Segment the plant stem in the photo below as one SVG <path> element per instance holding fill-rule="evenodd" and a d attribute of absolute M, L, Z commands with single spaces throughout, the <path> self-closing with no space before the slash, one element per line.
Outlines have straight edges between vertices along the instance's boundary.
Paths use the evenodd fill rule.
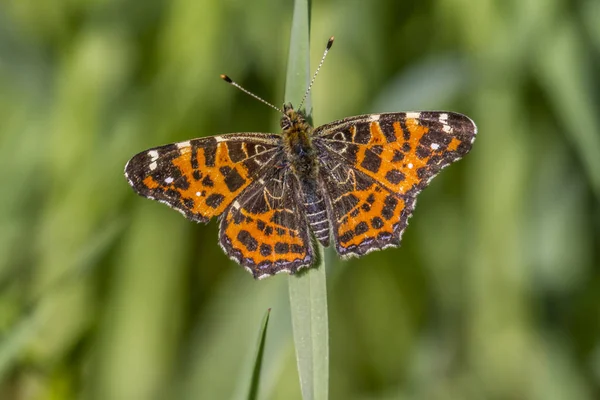
<path fill-rule="evenodd" d="M 323 247 L 318 245 L 318 265 L 314 266 L 304 273 L 289 277 L 289 292 L 293 331 L 300 382 L 303 400 L 328 399 L 329 357 L 328 324 L 325 260 Z M 309 42 L 310 20 L 310 0 L 296 0 L 294 4 L 294 13 L 293 17 L 287 74 L 285 102 L 299 102 L 308 86 L 310 75 Z M 310 121 L 312 112 L 310 96 L 305 100 L 306 114 Z"/>

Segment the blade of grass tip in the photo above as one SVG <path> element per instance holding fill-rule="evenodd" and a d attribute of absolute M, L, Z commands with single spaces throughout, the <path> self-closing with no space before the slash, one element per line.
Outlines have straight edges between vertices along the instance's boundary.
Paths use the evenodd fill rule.
<path fill-rule="evenodd" d="M 328 399 L 329 361 L 328 324 L 326 282 L 324 249 L 318 244 L 318 264 L 304 273 L 289 277 L 289 291 L 293 333 L 302 395 L 304 400 L 323 399 Z M 294 7 L 287 75 L 285 102 L 300 101 L 309 84 L 310 74 L 309 48 L 310 10 L 310 4 L 308 0 L 295 0 Z M 307 115 L 310 121 L 312 111 L 310 97 L 305 100 Z"/>
<path fill-rule="evenodd" d="M 254 357 L 248 362 L 244 372 L 240 375 L 241 377 L 250 376 L 250 379 L 243 386 L 238 388 L 237 395 L 233 397 L 236 399 L 243 399 L 254 400 L 258 398 L 258 393 L 262 367 L 267 331 L 271 309 L 269 307 L 262 319 L 258 334 L 257 346 L 256 347 Z"/>

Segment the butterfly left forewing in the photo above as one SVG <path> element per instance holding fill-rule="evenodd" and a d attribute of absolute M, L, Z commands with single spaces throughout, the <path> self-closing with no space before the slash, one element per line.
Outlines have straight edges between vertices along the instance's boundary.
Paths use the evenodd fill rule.
<path fill-rule="evenodd" d="M 158 147 L 139 153 L 128 162 L 125 168 L 125 175 L 129 183 L 136 192 L 145 197 L 162 202 L 177 210 L 189 219 L 199 222 L 206 222 L 211 218 L 219 215 L 260 175 L 261 171 L 269 168 L 281 155 L 278 135 L 251 133 L 242 133 L 202 138 Z"/>

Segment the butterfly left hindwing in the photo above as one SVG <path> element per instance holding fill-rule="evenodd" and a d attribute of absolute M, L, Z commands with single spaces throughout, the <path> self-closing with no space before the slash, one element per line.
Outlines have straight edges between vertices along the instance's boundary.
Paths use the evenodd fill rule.
<path fill-rule="evenodd" d="M 309 266 L 312 262 L 314 256 L 307 223 L 300 207 L 296 179 L 288 168 L 272 168 L 250 186 L 237 198 L 221 218 L 219 242 L 228 255 L 252 273 L 254 277 L 259 279 L 281 272 L 295 273 L 299 268 Z"/>

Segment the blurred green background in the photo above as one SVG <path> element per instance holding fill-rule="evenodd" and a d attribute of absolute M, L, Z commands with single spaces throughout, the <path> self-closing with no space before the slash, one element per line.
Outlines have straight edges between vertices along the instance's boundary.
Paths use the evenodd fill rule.
<path fill-rule="evenodd" d="M 185 0 L 7 0 L 0 2 L 0 163 L 3 179 L 0 201 L 0 399 L 222 399 L 237 397 L 249 378 L 243 369 L 253 355 L 260 321 L 266 309 L 272 307 L 260 394 L 265 399 L 300 399 L 290 320 L 286 275 L 257 282 L 224 255 L 217 243 L 217 224 L 197 225 L 162 205 L 136 196 L 123 178 L 123 166 L 132 155 L 149 147 L 211 134 L 241 131 L 278 132 L 278 113 L 220 81 L 221 72 L 278 106 L 283 99 L 293 1 Z M 460 0 L 402 1 L 314 0 L 312 10 L 312 63 L 315 68 L 329 35 L 337 39 L 312 92 L 315 124 L 369 112 L 441 109 L 463 112 L 476 121 L 480 132 L 471 154 L 436 178 L 421 197 L 401 247 L 344 262 L 327 252 L 331 355 L 331 399 L 600 399 L 600 0 Z"/>

